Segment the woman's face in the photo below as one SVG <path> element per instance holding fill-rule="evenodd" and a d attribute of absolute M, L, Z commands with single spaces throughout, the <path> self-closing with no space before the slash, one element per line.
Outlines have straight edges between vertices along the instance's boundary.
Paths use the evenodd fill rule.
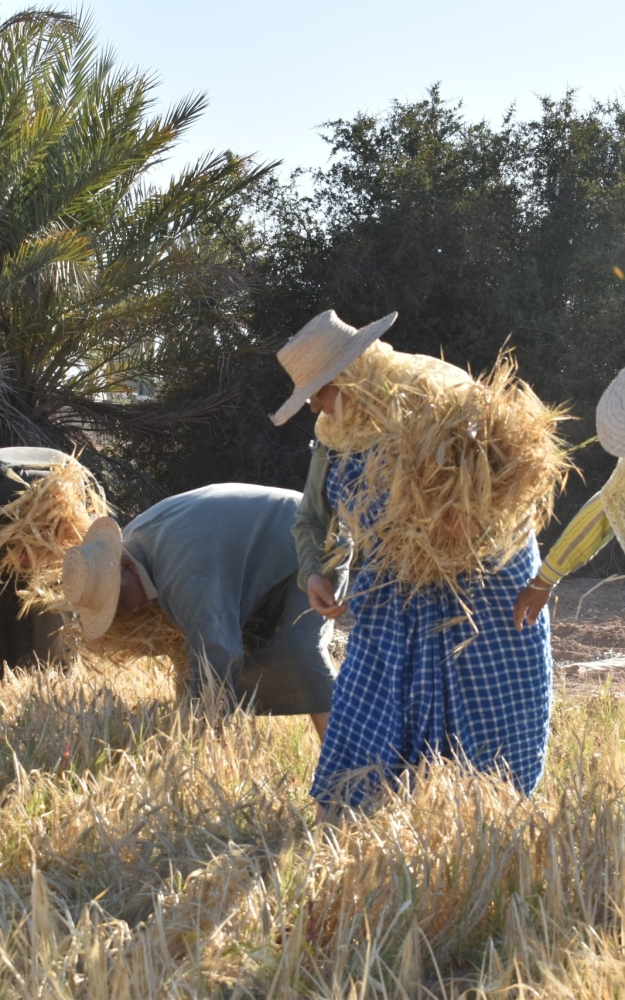
<path fill-rule="evenodd" d="M 321 412 L 328 415 L 334 415 L 337 401 L 339 394 L 341 394 L 343 407 L 344 407 L 347 399 L 346 394 L 340 390 L 338 386 L 328 383 L 320 388 L 309 400 L 310 409 L 315 414 Z"/>

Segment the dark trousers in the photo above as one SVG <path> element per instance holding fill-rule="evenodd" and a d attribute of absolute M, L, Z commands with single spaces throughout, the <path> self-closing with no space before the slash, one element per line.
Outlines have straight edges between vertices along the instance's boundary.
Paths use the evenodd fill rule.
<path fill-rule="evenodd" d="M 18 619 L 20 607 L 14 584 L 10 582 L 0 594 L 0 676 L 2 678 L 5 664 L 12 668 L 32 666 L 38 661 L 63 660 L 62 643 L 58 631 L 61 626 L 60 616 L 47 612 L 42 613 L 32 612 Z"/>

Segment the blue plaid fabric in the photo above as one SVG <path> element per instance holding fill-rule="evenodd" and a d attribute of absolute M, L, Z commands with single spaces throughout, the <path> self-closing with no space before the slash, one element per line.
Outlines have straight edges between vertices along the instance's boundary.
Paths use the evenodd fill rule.
<path fill-rule="evenodd" d="M 466 760 L 483 772 L 499 766 L 526 795 L 532 792 L 542 773 L 547 745 L 552 693 L 552 668 L 548 614 L 543 612 L 535 626 L 518 633 L 513 624 L 513 605 L 519 591 L 537 571 L 540 560 L 534 537 L 506 566 L 477 583 L 463 583 L 479 633 L 457 657 L 453 650 L 474 634 L 468 622 L 442 627 L 451 619 L 463 615 L 463 608 L 448 588 L 427 588 L 409 600 L 392 577 L 379 582 L 365 565 L 355 581 L 350 607 L 356 621 L 335 687 L 330 718 L 311 793 L 324 804 L 337 796 L 357 806 L 382 775 L 393 781 L 405 768 L 436 752 Z M 332 507 L 337 507 L 339 496 L 347 503 L 362 470 L 363 456 L 352 456 L 347 467 L 331 466 L 326 488 Z M 370 775 L 353 771 L 373 767 Z"/>

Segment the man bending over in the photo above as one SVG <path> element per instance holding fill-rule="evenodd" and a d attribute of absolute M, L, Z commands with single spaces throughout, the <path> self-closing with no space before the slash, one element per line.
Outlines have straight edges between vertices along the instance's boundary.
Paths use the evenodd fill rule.
<path fill-rule="evenodd" d="M 241 484 L 219 484 L 166 498 L 131 521 L 121 532 L 113 518 L 96 519 L 81 544 L 67 551 L 63 571 L 63 588 L 71 607 L 78 612 L 86 638 L 95 639 L 106 633 L 116 615 L 130 617 L 151 602 L 157 602 L 173 623 L 184 633 L 190 664 L 190 694 L 200 697 L 208 668 L 226 687 L 233 703 L 252 700 L 257 712 L 277 714 L 309 714 L 322 739 L 330 707 L 335 672 L 328 646 L 334 623 L 309 610 L 307 596 L 297 586 L 298 559 L 291 531 L 301 497 L 296 491 Z M 254 649 L 244 648 L 243 627 L 252 628 Z"/>

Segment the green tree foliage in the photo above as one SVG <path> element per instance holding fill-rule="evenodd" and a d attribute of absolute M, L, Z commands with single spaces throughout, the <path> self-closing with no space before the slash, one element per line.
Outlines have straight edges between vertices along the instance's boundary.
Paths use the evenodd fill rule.
<path fill-rule="evenodd" d="M 121 449 L 121 455 L 139 469 L 146 470 L 169 492 L 179 492 L 213 482 L 241 481 L 298 488 L 303 483 L 308 463 L 307 441 L 313 436 L 313 421 L 305 415 L 292 425 L 277 430 L 268 418 L 277 407 L 276 400 L 290 394 L 290 381 L 274 358 L 281 340 L 272 331 L 259 333 L 253 324 L 255 304 L 266 294 L 261 270 L 264 260 L 264 236 L 249 217 L 249 197 L 230 199 L 226 205 L 215 211 L 195 235 L 198 245 L 213 256 L 218 250 L 223 261 L 246 275 L 247 287 L 221 298 L 216 305 L 198 300 L 195 307 L 193 350 L 202 352 L 203 360 L 194 367 L 196 377 L 190 386 L 174 372 L 157 386 L 156 403 L 167 411 L 187 411 L 186 421 L 171 424 L 164 439 L 149 435 L 138 436 Z M 221 403 L 209 422 L 194 419 L 191 411 L 194 400 L 217 399 Z M 309 427 L 302 437 L 302 426 Z"/>
<path fill-rule="evenodd" d="M 252 328 L 286 338 L 317 312 L 332 306 L 348 322 L 360 326 L 396 308 L 400 317 L 387 337 L 397 349 L 434 354 L 478 371 L 490 367 L 507 337 L 517 350 L 521 373 L 547 401 L 570 400 L 578 420 L 566 429 L 576 442 L 594 435 L 594 407 L 603 388 L 624 363 L 623 304 L 625 285 L 614 273 L 614 266 L 625 269 L 625 112 L 618 101 L 578 110 L 573 91 L 557 101 L 544 98 L 537 119 L 519 122 L 510 110 L 499 128 L 466 122 L 460 106 L 446 103 L 435 86 L 425 100 L 412 104 L 394 103 L 385 114 L 328 123 L 324 131 L 332 153 L 329 167 L 311 174 L 312 192 L 304 195 L 297 177 L 286 187 L 269 178 L 257 199 L 258 225 L 264 236 L 265 287 L 256 300 Z M 563 519 L 606 478 L 614 462 L 594 444 L 579 455 L 588 483 L 574 482 L 559 510 Z M 285 393 L 281 384 L 275 401 Z M 301 440 L 310 433 L 303 425 Z"/>
<path fill-rule="evenodd" d="M 569 401 L 578 420 L 565 428 L 574 442 L 594 435 L 594 408 L 603 388 L 625 361 L 623 306 L 625 283 L 614 274 L 614 267 L 625 269 L 625 112 L 617 101 L 580 110 L 571 91 L 560 100 L 541 99 L 536 119 L 520 122 L 511 109 L 498 127 L 465 121 L 461 106 L 446 103 L 435 86 L 424 100 L 410 104 L 393 103 L 385 114 L 328 123 L 324 131 L 331 153 L 329 168 L 308 174 L 309 192 L 300 173 L 285 185 L 273 177 L 264 178 L 240 209 L 253 221 L 249 258 L 260 277 L 239 321 L 248 344 L 274 339 L 276 347 L 319 311 L 332 307 L 347 321 L 359 326 L 396 309 L 400 318 L 387 336 L 397 349 L 435 354 L 477 371 L 490 367 L 507 338 L 516 349 L 521 373 L 549 402 Z M 198 468 L 204 481 L 231 478 L 302 487 L 313 422 L 304 410 L 286 428 L 272 429 L 267 417 L 289 393 L 289 381 L 272 358 L 237 352 L 228 372 L 245 393 L 244 406 L 231 408 L 207 436 L 188 429 L 176 437 L 171 455 L 160 454 L 159 473 L 172 489 L 199 485 Z M 587 482 L 574 477 L 558 511 L 563 521 L 604 482 L 614 463 L 596 444 L 578 454 Z M 189 453 L 199 456 L 197 468 L 184 462 Z"/>
<path fill-rule="evenodd" d="M 482 366 L 490 363 L 509 332 L 522 349 L 521 363 L 532 377 L 543 375 L 543 366 L 532 357 L 539 343 L 554 335 L 556 318 L 584 316 L 591 303 L 620 308 L 622 294 L 612 269 L 623 257 L 623 153 L 624 119 L 620 105 L 596 105 L 588 112 L 576 113 L 572 92 L 559 102 L 544 99 L 539 120 L 517 123 L 510 112 L 499 129 L 465 122 L 460 106 L 449 106 L 434 87 L 427 100 L 406 106 L 396 102 L 382 117 L 360 115 L 353 121 L 328 123 L 332 161 L 329 169 L 313 173 L 313 196 L 299 196 L 295 185 L 284 191 L 273 181 L 266 185 L 262 208 L 268 220 L 267 287 L 255 314 L 259 328 L 274 329 L 278 321 L 290 331 L 314 312 L 331 305 L 357 326 L 395 307 L 401 315 L 391 335 L 397 348 L 438 354 L 442 346 L 450 360 Z M 625 356 L 596 358 L 600 385 Z M 621 339 L 613 338 L 616 354 Z"/>
<path fill-rule="evenodd" d="M 204 97 L 188 97 L 162 115 L 153 112 L 154 80 L 145 74 L 118 68 L 110 51 L 98 51 L 88 20 L 48 11 L 29 10 L 0 25 L 0 386 L 0 444 L 53 444 L 68 448 L 73 441 L 89 441 L 88 433 L 118 434 L 124 439 L 160 433 L 178 420 L 206 421 L 225 401 L 218 385 L 210 396 L 203 392 L 203 370 L 215 361 L 206 350 L 220 351 L 220 339 L 203 335 L 207 323 L 227 326 L 233 299 L 247 286 L 243 273 L 232 268 L 232 237 L 214 228 L 215 220 L 226 218 L 226 204 L 269 168 L 254 168 L 247 159 L 226 154 L 208 155 L 158 191 L 149 184 L 148 171 L 162 160 L 205 107 Z M 158 394 L 159 388 L 171 382 L 179 389 L 177 409 Z M 156 395 L 147 403 L 127 403 L 128 393 L 140 387 Z"/>

